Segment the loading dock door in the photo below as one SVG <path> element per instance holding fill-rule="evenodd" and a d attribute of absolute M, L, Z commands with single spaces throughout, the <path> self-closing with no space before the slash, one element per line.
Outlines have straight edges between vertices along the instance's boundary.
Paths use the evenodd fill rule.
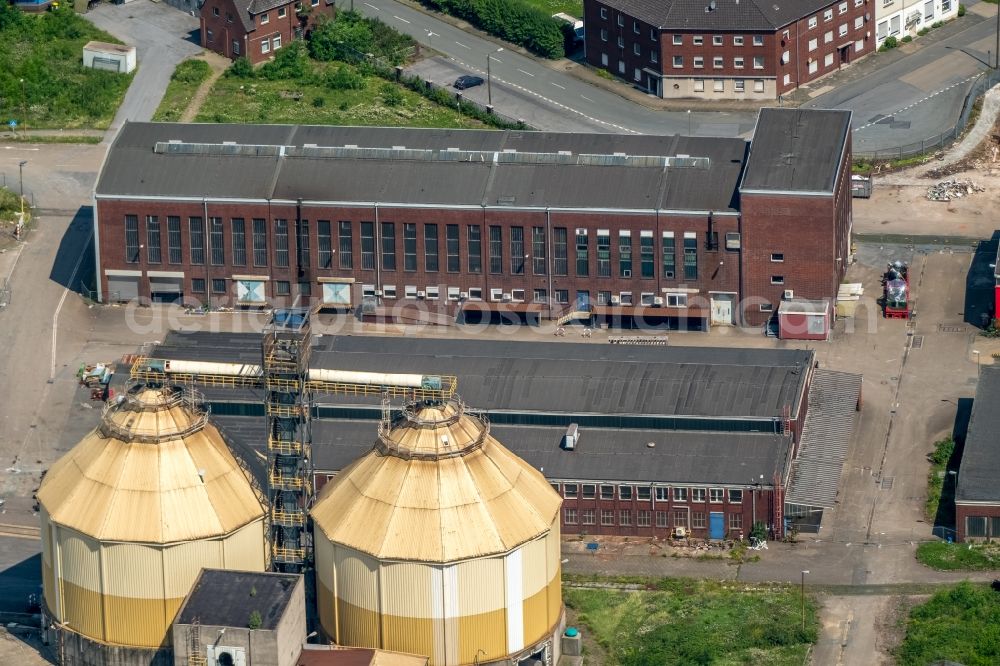
<path fill-rule="evenodd" d="M 183 294 L 183 278 L 179 277 L 153 277 L 149 277 L 150 287 L 150 297 L 152 301 L 161 303 L 178 302 L 182 300 Z"/>
<path fill-rule="evenodd" d="M 725 538 L 725 530 L 724 513 L 720 512 L 710 512 L 709 538 L 715 540 L 721 540 Z"/>
<path fill-rule="evenodd" d="M 107 302 L 124 302 L 137 299 L 139 295 L 139 276 L 108 276 L 108 287 Z"/>

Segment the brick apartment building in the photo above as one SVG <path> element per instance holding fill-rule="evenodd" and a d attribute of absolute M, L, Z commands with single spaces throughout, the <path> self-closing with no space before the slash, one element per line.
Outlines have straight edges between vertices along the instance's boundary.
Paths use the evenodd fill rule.
<path fill-rule="evenodd" d="M 814 350 L 572 344 L 567 342 L 349 336 L 325 336 L 312 348 L 311 367 L 456 375 L 461 398 L 488 418 L 493 436 L 544 474 L 563 498 L 563 532 L 666 537 L 680 526 L 697 538 L 733 538 L 748 534 L 754 522 L 762 522 L 780 537 L 786 515 L 815 528 L 824 508 L 835 504 L 841 468 L 856 414 L 860 377 L 817 368 Z M 378 398 L 318 394 L 312 429 L 316 492 L 339 471 L 371 449 L 383 410 Z M 249 389 L 203 388 L 214 418 L 240 457 L 253 462 L 263 441 L 263 407 L 259 394 Z M 172 333 L 151 353 L 153 357 L 206 362 L 259 363 L 259 336 L 252 334 Z M 567 427 L 575 422 L 577 438 L 568 442 Z"/>
<path fill-rule="evenodd" d="M 968 541 L 1000 538 L 1000 485 L 996 482 L 1000 472 L 1000 450 L 997 433 L 1000 428 L 1000 412 L 996 407 L 1000 398 L 1000 367 L 983 365 L 981 369 L 975 398 L 962 452 L 955 490 L 956 521 L 957 541 Z M 950 481 L 946 476 L 945 483 Z"/>
<path fill-rule="evenodd" d="M 767 0 L 668 0 L 662 3 L 645 0 L 584 0 L 586 58 L 589 64 L 606 70 L 658 96 L 668 98 L 731 99 L 774 99 L 796 88 L 831 73 L 876 49 L 872 26 L 874 0 L 810 0 L 806 2 L 778 3 Z"/>
<path fill-rule="evenodd" d="M 599 321 L 631 326 L 637 319 L 668 326 L 757 325 L 769 319 L 783 297 L 834 298 L 847 263 L 851 225 L 849 112 L 781 109 L 762 110 L 753 142 L 733 138 L 628 136 L 457 130 L 129 123 L 117 137 L 95 189 L 100 299 L 107 301 L 142 299 L 246 307 L 289 304 L 297 298 L 332 308 L 362 308 L 367 315 L 401 318 L 401 309 L 426 310 L 470 322 L 510 317 L 527 321 L 585 311 Z"/>
<path fill-rule="evenodd" d="M 268 60 L 284 45 L 307 34 L 320 16 L 332 16 L 335 10 L 333 0 L 206 0 L 201 9 L 200 24 L 201 46 L 232 59 L 247 57 L 254 65 Z"/>

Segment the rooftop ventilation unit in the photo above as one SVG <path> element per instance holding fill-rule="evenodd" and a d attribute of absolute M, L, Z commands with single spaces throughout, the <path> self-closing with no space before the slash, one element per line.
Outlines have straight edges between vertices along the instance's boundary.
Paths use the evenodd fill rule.
<path fill-rule="evenodd" d="M 563 438 L 563 449 L 571 451 L 575 449 L 579 440 L 579 426 L 575 423 L 570 423 Z"/>

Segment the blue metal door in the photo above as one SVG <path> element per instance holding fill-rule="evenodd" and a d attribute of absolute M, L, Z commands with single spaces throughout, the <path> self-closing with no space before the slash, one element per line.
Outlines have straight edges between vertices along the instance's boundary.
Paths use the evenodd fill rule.
<path fill-rule="evenodd" d="M 709 538 L 713 539 L 721 540 L 725 538 L 724 514 L 721 512 L 710 512 Z"/>
<path fill-rule="evenodd" d="M 579 311 L 590 311 L 590 296 L 589 291 L 581 290 L 576 292 L 576 309 Z"/>

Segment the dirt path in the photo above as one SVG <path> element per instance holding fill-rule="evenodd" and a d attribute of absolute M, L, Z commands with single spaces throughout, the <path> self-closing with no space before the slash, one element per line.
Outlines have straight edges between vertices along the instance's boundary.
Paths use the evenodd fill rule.
<path fill-rule="evenodd" d="M 217 80 L 221 77 L 230 64 L 229 60 L 213 52 L 205 51 L 196 58 L 204 60 L 208 63 L 212 71 L 209 77 L 200 85 L 180 119 L 181 124 L 193 122 Z"/>

